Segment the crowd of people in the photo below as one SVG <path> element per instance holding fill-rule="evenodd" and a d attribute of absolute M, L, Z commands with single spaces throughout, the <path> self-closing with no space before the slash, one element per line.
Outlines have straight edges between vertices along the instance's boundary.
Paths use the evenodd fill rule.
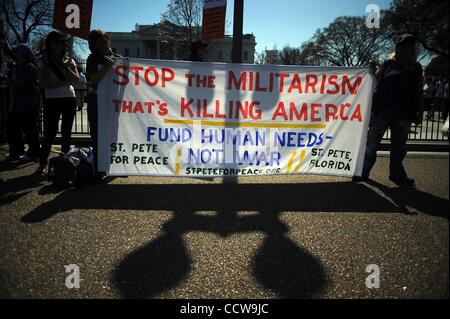
<path fill-rule="evenodd" d="M 87 60 L 85 80 L 73 59 L 68 56 L 64 36 L 56 31 L 50 32 L 46 39 L 44 53 L 36 63 L 31 49 L 25 44 L 18 44 L 13 49 L 17 68 L 9 74 L 9 84 L 12 89 L 13 107 L 8 117 L 7 134 L 10 153 L 9 158 L 31 161 L 38 160 L 39 164 L 36 174 L 46 174 L 50 151 L 55 139 L 59 123 L 61 120 L 61 150 L 64 154 L 70 150 L 72 127 L 77 109 L 77 101 L 75 89 L 78 85 L 88 83 L 87 110 L 96 171 L 98 154 L 98 120 L 97 85 L 119 57 L 113 51 L 107 34 L 100 30 L 94 30 L 89 33 L 88 39 L 90 54 Z M 373 110 L 368 135 L 367 147 L 362 177 L 353 179 L 358 181 L 367 179 L 376 160 L 376 154 L 386 130 L 391 129 L 390 179 L 400 185 L 414 186 L 414 180 L 409 178 L 403 165 L 403 161 L 406 155 L 406 144 L 412 123 L 421 124 L 424 110 L 424 103 L 430 94 L 443 98 L 448 89 L 448 83 L 440 79 L 433 84 L 428 78 L 424 83 L 422 66 L 417 62 L 416 39 L 411 35 L 407 34 L 400 37 L 397 41 L 395 52 L 381 67 L 370 66 L 376 73 L 378 84 L 374 95 Z M 195 42 L 191 48 L 190 61 L 201 62 L 204 58 L 207 45 L 201 42 Z M 41 105 L 43 106 L 43 119 L 44 127 L 42 140 L 39 144 L 38 115 Z M 425 102 L 425 109 L 432 107 Z M 29 149 L 25 152 L 25 141 Z"/>
<path fill-rule="evenodd" d="M 61 152 L 66 153 L 70 150 L 72 129 L 77 109 L 82 107 L 81 103 L 74 90 L 85 87 L 89 82 L 88 100 L 88 119 L 93 149 L 97 159 L 97 122 L 98 116 L 96 91 L 97 85 L 118 57 L 112 51 L 107 34 L 100 30 L 94 30 L 90 32 L 88 40 L 91 53 L 87 60 L 86 75 L 82 74 L 81 69 L 67 53 L 65 36 L 57 31 L 50 32 L 46 38 L 44 51 L 40 59 L 36 62 L 31 48 L 25 44 L 14 45 L 13 49 L 15 64 L 10 66 L 6 74 L 9 88 L 11 88 L 12 106 L 9 112 L 6 131 L 9 148 L 8 158 L 14 160 L 37 161 L 40 162 L 35 174 L 44 175 L 47 171 L 48 161 L 52 146 L 55 141 L 59 125 L 61 129 Z M 39 140 L 39 113 L 43 106 L 43 136 L 40 144 Z M 25 144 L 29 146 L 25 151 Z M 94 167 L 97 168 L 97 160 Z"/>

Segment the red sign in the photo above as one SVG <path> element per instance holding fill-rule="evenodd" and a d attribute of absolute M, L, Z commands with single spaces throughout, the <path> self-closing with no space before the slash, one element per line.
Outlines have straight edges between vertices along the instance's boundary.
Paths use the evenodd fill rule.
<path fill-rule="evenodd" d="M 202 40 L 207 41 L 223 38 L 225 33 L 226 4 L 226 0 L 204 0 L 203 20 L 202 29 Z"/>
<path fill-rule="evenodd" d="M 53 28 L 68 34 L 85 39 L 87 39 L 90 30 L 93 0 L 55 0 L 53 23 Z"/>

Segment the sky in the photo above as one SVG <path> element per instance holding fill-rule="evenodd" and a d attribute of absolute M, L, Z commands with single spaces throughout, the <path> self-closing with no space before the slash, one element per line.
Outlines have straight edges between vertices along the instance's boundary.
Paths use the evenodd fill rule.
<path fill-rule="evenodd" d="M 366 7 L 370 4 L 377 4 L 382 10 L 389 7 L 391 0 L 343 0 L 337 1 L 329 0 L 244 0 L 244 33 L 251 33 L 255 35 L 257 44 L 256 51 L 260 52 L 266 48 L 271 49 L 275 47 L 280 49 L 287 45 L 298 47 L 304 42 L 310 40 L 317 29 L 325 27 L 336 18 L 343 15 L 362 16 L 366 15 Z M 154 24 L 160 21 L 161 14 L 166 10 L 169 0 L 94 0 L 94 4 L 91 25 L 91 29 L 97 28 L 112 32 L 130 32 L 135 29 L 135 24 Z M 227 30 L 231 35 L 232 31 L 234 0 L 227 0 Z"/>

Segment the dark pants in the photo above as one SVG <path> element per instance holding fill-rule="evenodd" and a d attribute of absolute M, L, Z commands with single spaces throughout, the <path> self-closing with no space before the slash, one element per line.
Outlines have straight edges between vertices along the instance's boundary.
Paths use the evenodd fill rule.
<path fill-rule="evenodd" d="M 61 117 L 61 134 L 62 136 L 61 151 L 66 154 L 70 149 L 71 143 L 71 133 L 77 107 L 76 98 L 51 98 L 45 100 L 44 109 L 44 134 L 41 151 L 40 162 L 41 166 L 47 164 L 52 145 L 57 134 L 59 121 Z"/>
<path fill-rule="evenodd" d="M 369 177 L 371 169 L 372 169 L 376 161 L 377 151 L 384 135 L 390 126 L 391 131 L 390 169 L 390 176 L 397 178 L 403 178 L 408 177 L 403 166 L 403 161 L 407 154 L 406 145 L 411 126 L 410 121 L 395 118 L 393 114 L 385 113 L 379 113 L 379 114 L 372 116 L 369 128 L 367 144 L 364 162 L 362 177 Z"/>
<path fill-rule="evenodd" d="M 450 99 L 446 98 L 444 100 L 443 98 L 442 115 L 442 119 L 445 121 L 447 118 L 449 114 L 449 100 Z"/>
<path fill-rule="evenodd" d="M 98 168 L 98 108 L 97 95 L 90 93 L 88 96 L 88 104 L 87 108 L 89 125 L 92 144 L 94 156 L 94 162 L 95 172 Z"/>
<path fill-rule="evenodd" d="M 12 112 L 8 115 L 7 130 L 7 137 L 11 156 L 21 156 L 25 154 L 24 146 L 24 142 L 26 142 L 29 147 L 27 153 L 28 156 L 35 158 L 39 157 L 39 142 L 38 119 L 38 111 L 32 112 L 20 113 Z M 25 141 L 24 141 L 23 135 L 25 135 Z"/>

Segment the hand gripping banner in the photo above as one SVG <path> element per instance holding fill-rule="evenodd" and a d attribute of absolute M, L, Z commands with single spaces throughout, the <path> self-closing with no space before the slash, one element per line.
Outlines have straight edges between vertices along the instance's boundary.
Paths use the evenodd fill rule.
<path fill-rule="evenodd" d="M 274 175 L 290 174 L 317 174 L 343 176 L 361 176 L 375 80 L 369 68 L 320 67 L 202 63 L 133 59 L 122 59 L 115 64 L 99 85 L 98 93 L 99 115 L 99 170 L 114 175 L 137 175 L 203 177 Z"/>

